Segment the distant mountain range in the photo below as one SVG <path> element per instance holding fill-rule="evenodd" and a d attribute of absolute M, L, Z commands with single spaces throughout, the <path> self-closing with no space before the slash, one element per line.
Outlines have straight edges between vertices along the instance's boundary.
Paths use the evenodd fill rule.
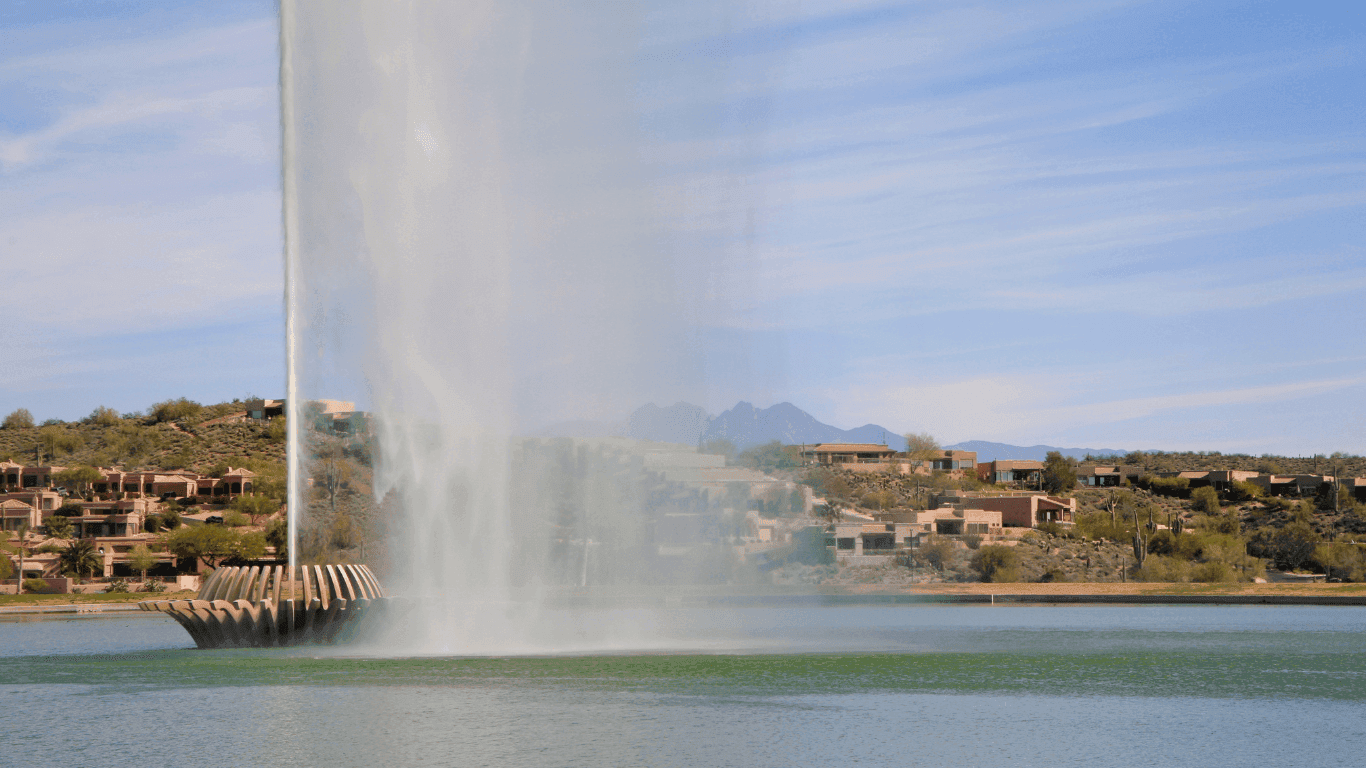
<path fill-rule="evenodd" d="M 613 435 L 651 441 L 695 445 L 714 440 L 727 440 L 742 450 L 776 440 L 785 444 L 810 444 L 842 442 L 884 444 L 899 451 L 905 450 L 905 439 L 899 432 L 874 424 L 846 430 L 822 423 L 793 404 L 784 402 L 762 410 L 743 400 L 734 407 L 714 417 L 698 406 L 682 401 L 666 407 L 648 404 L 637 409 L 623 422 L 568 422 L 540 431 L 541 436 L 566 436 L 595 437 Z M 997 459 L 1042 460 L 1050 450 L 1079 459 L 1087 455 L 1125 455 L 1128 451 L 1116 449 L 1068 448 L 1040 445 L 1026 447 L 976 440 L 945 446 L 949 449 L 976 451 L 981 462 Z"/>
<path fill-rule="evenodd" d="M 833 442 L 885 443 L 899 450 L 904 450 L 905 440 L 894 431 L 872 424 L 849 430 L 843 430 L 820 422 L 791 403 L 784 402 L 765 409 L 758 409 L 752 403 L 742 402 L 713 418 L 700 407 L 682 401 L 665 408 L 650 404 L 638 409 L 628 417 L 618 434 L 637 439 L 696 445 L 715 440 L 727 440 L 742 450 L 776 440 L 786 444 Z"/>
<path fill-rule="evenodd" d="M 989 462 L 997 459 L 1008 460 L 1045 460 L 1047 452 L 1056 451 L 1071 458 L 1082 459 L 1088 455 L 1097 456 L 1108 455 L 1125 456 L 1129 450 L 1113 449 L 1079 448 L 1066 448 L 1044 445 L 1024 447 L 1001 443 L 973 440 L 945 446 L 946 449 L 976 451 L 978 462 Z"/>

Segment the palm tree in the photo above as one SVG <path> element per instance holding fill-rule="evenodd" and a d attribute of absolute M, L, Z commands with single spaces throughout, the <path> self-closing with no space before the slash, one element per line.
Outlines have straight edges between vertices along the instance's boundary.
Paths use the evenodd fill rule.
<path fill-rule="evenodd" d="M 60 555 L 60 559 L 64 570 L 79 574 L 84 570 L 88 576 L 93 576 L 94 569 L 103 567 L 103 559 L 96 553 L 94 541 L 87 539 L 77 539 L 70 542 Z"/>

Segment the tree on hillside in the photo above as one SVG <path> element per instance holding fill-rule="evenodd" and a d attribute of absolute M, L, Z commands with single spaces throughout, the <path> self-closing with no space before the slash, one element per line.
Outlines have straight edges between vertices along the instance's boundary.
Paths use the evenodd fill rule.
<path fill-rule="evenodd" d="M 18 408 L 9 414 L 4 420 L 1 426 L 5 429 L 25 429 L 34 427 L 34 420 L 30 411 L 25 408 Z"/>
<path fill-rule="evenodd" d="M 47 425 L 38 430 L 38 447 L 41 453 L 51 460 L 61 455 L 70 453 L 78 449 L 84 444 L 80 436 L 70 432 L 62 426 L 56 425 Z"/>
<path fill-rule="evenodd" d="M 85 423 L 105 427 L 118 425 L 122 420 L 118 412 L 111 408 L 103 406 L 98 406 L 92 412 L 84 421 Z"/>
<path fill-rule="evenodd" d="M 928 433 L 909 433 L 904 435 L 907 445 L 906 451 L 909 458 L 913 459 L 926 460 L 942 456 L 942 449 L 936 438 Z"/>
<path fill-rule="evenodd" d="M 1060 494 L 1069 492 L 1074 489 L 1077 483 L 1077 477 L 1074 462 L 1057 451 L 1051 451 L 1046 454 L 1042 475 L 1044 489 L 1051 494 Z"/>
<path fill-rule="evenodd" d="M 182 397 L 178 399 L 163 401 L 152 406 L 148 413 L 150 420 L 155 423 L 169 422 L 191 418 L 199 413 L 203 408 L 201 404 Z"/>
<path fill-rule="evenodd" d="M 249 496 L 243 495 L 234 499 L 230 505 L 231 510 L 240 513 L 249 517 L 253 526 L 259 525 L 260 519 L 275 513 L 281 506 L 279 502 L 274 499 L 264 496 Z"/>
<path fill-rule="evenodd" d="M 104 476 L 98 469 L 88 466 L 80 466 L 57 472 L 52 476 L 52 480 L 57 486 L 77 489 L 81 491 L 87 490 L 91 484 L 101 481 Z"/>

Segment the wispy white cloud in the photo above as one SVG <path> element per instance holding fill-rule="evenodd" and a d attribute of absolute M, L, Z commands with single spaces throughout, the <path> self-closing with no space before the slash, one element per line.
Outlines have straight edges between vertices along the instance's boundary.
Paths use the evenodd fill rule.
<path fill-rule="evenodd" d="M 238 87 L 209 92 L 188 98 L 166 98 L 154 93 L 131 94 L 125 93 L 112 94 L 99 104 L 74 110 L 41 129 L 9 139 L 0 139 L 0 169 L 11 171 L 19 166 L 45 160 L 65 141 L 82 136 L 89 137 L 96 141 L 106 140 L 111 132 L 169 116 L 190 115 L 202 120 L 215 120 L 225 112 L 273 107 L 274 89 L 258 87 Z M 244 152 L 243 142 L 229 142 L 218 143 L 223 149 L 238 153 Z M 246 129 L 250 124 L 237 123 L 233 128 L 239 131 Z M 259 155 L 252 146 L 250 153 Z"/>
<path fill-rule="evenodd" d="M 1236 406 L 1263 406 L 1366 386 L 1366 376 L 1305 380 L 1250 387 L 1199 389 L 1174 393 L 1115 399 L 1091 399 L 1105 388 L 1081 375 L 1077 381 L 1066 370 L 958 379 L 933 379 L 922 376 L 917 380 L 876 384 L 848 383 L 819 393 L 835 423 L 852 424 L 865 423 L 867 414 L 876 413 L 890 428 L 931 432 L 946 442 L 982 439 L 1032 444 L 1064 440 L 1073 432 L 1108 433 L 1110 442 L 1124 443 L 1124 433 L 1132 429 L 1122 423 L 1164 415 L 1186 414 L 1187 426 L 1167 433 L 1165 448 L 1194 441 L 1186 429 L 1201 422 L 1200 411 Z"/>

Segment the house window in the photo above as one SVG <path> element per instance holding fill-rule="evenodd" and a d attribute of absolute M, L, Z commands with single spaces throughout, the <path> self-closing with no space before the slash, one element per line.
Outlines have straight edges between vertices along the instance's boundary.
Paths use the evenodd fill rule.
<path fill-rule="evenodd" d="M 35 475 L 24 475 L 22 479 L 22 487 L 26 488 L 37 487 L 38 481 L 38 477 Z"/>
<path fill-rule="evenodd" d="M 837 548 L 841 550 L 855 550 L 855 539 L 852 537 L 842 537 L 837 539 Z"/>

